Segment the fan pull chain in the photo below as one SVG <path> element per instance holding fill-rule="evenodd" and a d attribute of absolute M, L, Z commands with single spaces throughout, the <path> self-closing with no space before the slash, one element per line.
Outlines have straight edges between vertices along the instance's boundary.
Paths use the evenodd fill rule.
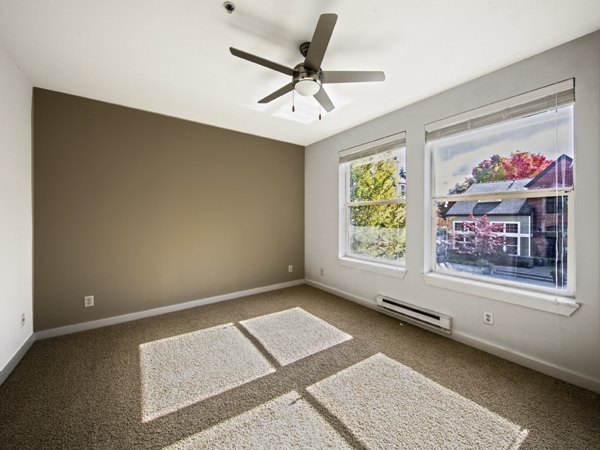
<path fill-rule="evenodd" d="M 321 114 L 322 110 L 321 106 L 320 108 L 319 106 L 319 120 L 323 119 L 322 118 Z"/>
<path fill-rule="evenodd" d="M 292 91 L 292 112 L 295 112 L 295 102 L 294 104 L 295 97 L 295 93 L 293 89 Z"/>

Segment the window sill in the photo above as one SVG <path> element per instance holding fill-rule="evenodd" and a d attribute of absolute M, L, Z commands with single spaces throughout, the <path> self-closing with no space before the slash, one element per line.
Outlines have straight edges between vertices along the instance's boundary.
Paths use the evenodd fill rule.
<path fill-rule="evenodd" d="M 338 261 L 340 265 L 357 269 L 376 273 L 402 279 L 406 276 L 406 269 L 402 267 L 396 267 L 384 264 L 344 257 L 338 257 Z"/>
<path fill-rule="evenodd" d="M 559 297 L 549 294 L 533 292 L 511 287 L 494 285 L 489 283 L 473 280 L 469 280 L 447 275 L 431 272 L 422 275 L 428 285 L 466 293 L 521 306 L 565 316 L 570 316 L 581 306 L 571 298 L 565 297 Z"/>

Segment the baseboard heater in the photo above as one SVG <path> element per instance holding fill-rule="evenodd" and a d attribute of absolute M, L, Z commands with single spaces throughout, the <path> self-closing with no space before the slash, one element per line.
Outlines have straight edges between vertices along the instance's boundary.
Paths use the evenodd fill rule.
<path fill-rule="evenodd" d="M 437 332 L 451 334 L 451 317 L 440 313 L 436 312 L 392 298 L 382 295 L 377 295 L 377 305 L 387 312 L 391 312 L 393 316 L 418 326 Z"/>

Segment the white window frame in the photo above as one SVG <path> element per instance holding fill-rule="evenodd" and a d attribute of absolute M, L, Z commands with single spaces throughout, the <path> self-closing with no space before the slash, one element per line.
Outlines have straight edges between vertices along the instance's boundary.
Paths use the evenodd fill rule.
<path fill-rule="evenodd" d="M 521 256 L 521 238 L 527 238 L 531 239 L 530 235 L 525 234 L 521 234 L 520 229 L 520 223 L 511 221 L 490 221 L 491 224 L 503 224 L 503 231 L 494 233 L 506 237 L 512 237 L 517 238 L 517 254 L 510 253 L 506 253 L 506 245 L 504 245 L 503 251 L 510 256 Z M 457 230 L 455 224 L 473 223 L 469 220 L 454 220 L 452 223 L 454 233 L 465 234 L 464 228 L 461 230 Z M 506 232 L 506 224 L 512 224 L 517 225 L 517 233 L 510 233 Z M 529 247 L 531 245 L 529 242 Z"/>
<path fill-rule="evenodd" d="M 426 142 L 426 153 L 429 159 L 431 190 L 432 200 L 430 204 L 430 252 L 424 275 L 425 281 L 430 285 L 447 288 L 524 306 L 570 316 L 579 306 L 575 301 L 575 282 L 576 278 L 575 267 L 575 237 L 572 231 L 566 234 L 566 244 L 568 249 L 567 260 L 567 268 L 568 272 L 566 289 L 558 291 L 554 288 L 547 288 L 519 282 L 491 278 L 486 276 L 454 271 L 437 265 L 436 245 L 437 231 L 437 204 L 446 202 L 465 201 L 475 201 L 482 202 L 498 200 L 498 193 L 471 195 L 459 195 L 435 196 L 435 172 L 432 146 Z M 455 116 L 426 126 L 426 133 L 437 130 L 447 129 L 458 123 L 468 121 L 470 127 L 470 118 L 482 117 L 529 101 L 569 89 L 574 89 L 574 80 L 567 81 L 553 85 Z M 567 217 L 569 230 L 573 230 L 575 225 L 575 192 L 573 187 L 559 189 L 542 189 L 518 191 L 502 193 L 502 199 L 517 198 L 536 198 L 564 196 L 568 204 Z M 529 247 L 531 247 L 531 236 L 529 236 Z"/>
<path fill-rule="evenodd" d="M 490 223 L 497 224 L 503 224 L 503 231 L 496 234 L 498 234 L 507 237 L 513 237 L 517 239 L 517 253 L 515 254 L 506 252 L 506 243 L 503 247 L 503 250 L 507 255 L 512 256 L 521 256 L 521 237 L 531 237 L 528 235 L 522 235 L 520 231 L 521 229 L 519 222 L 509 221 L 490 221 Z M 508 224 L 517 225 L 517 233 L 512 233 L 506 232 L 506 225 Z"/>
<path fill-rule="evenodd" d="M 350 253 L 349 240 L 350 208 L 357 206 L 364 206 L 386 204 L 406 204 L 406 190 L 397 186 L 396 198 L 387 200 L 365 201 L 350 201 L 350 162 L 342 162 L 346 158 L 353 158 L 358 159 L 366 156 L 385 152 L 394 149 L 399 150 L 406 147 L 405 132 L 401 132 L 340 151 L 339 178 L 339 201 L 340 205 L 339 216 L 339 246 L 338 261 L 340 265 L 356 269 L 368 271 L 403 279 L 406 273 L 405 260 L 398 264 L 392 264 L 373 258 L 359 257 Z"/>

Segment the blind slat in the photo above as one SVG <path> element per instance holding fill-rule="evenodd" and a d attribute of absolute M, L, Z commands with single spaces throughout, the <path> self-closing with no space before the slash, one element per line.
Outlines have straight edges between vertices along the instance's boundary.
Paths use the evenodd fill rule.
<path fill-rule="evenodd" d="M 363 144 L 340 152 L 339 159 L 340 164 L 352 161 L 369 156 L 375 155 L 386 151 L 405 146 L 406 142 L 405 133 L 400 133 L 393 136 Z"/>
<path fill-rule="evenodd" d="M 563 106 L 574 103 L 575 99 L 574 87 L 561 91 L 519 104 L 501 109 L 490 113 L 477 116 L 477 110 L 471 112 L 473 117 L 452 124 L 435 129 L 430 126 L 426 132 L 426 141 L 428 142 L 468 131 L 485 127 L 510 120 L 524 117 L 539 113 L 545 112 Z M 512 102 L 518 101 L 518 97 L 511 99 Z M 529 98 L 532 93 L 528 93 Z"/>

